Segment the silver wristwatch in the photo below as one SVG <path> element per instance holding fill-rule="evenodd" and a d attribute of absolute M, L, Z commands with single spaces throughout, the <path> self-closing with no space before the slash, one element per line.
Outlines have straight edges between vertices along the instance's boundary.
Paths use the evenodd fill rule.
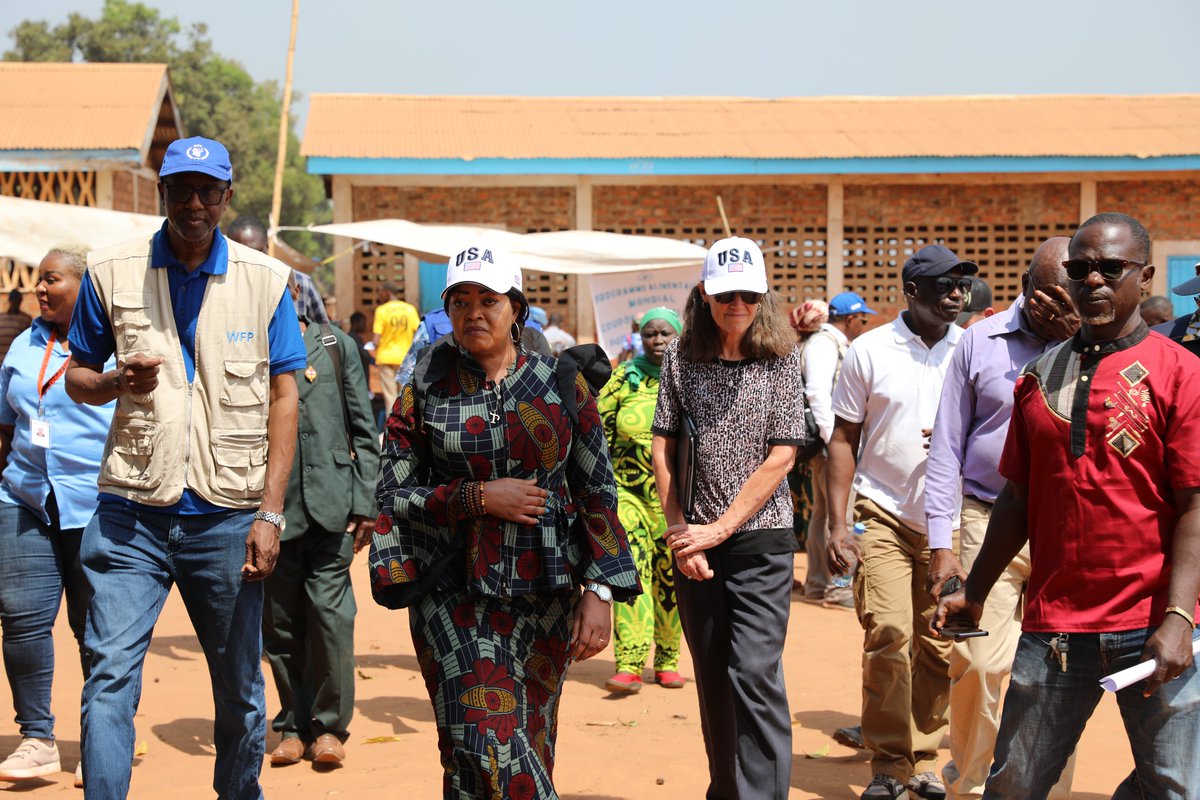
<path fill-rule="evenodd" d="M 261 510 L 257 510 L 254 515 L 253 519 L 265 521 L 275 526 L 281 535 L 286 527 L 286 520 L 283 514 Z"/>
<path fill-rule="evenodd" d="M 587 582 L 584 587 L 585 591 L 593 593 L 602 601 L 612 606 L 613 602 L 613 596 L 611 590 L 608 586 L 594 582 Z"/>

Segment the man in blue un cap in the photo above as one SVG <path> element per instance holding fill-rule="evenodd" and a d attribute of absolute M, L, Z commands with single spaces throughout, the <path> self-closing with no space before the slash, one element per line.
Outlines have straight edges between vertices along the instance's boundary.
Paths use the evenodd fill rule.
<path fill-rule="evenodd" d="M 829 302 L 829 319 L 802 344 L 801 365 L 806 397 L 823 442 L 827 446 L 834 426 L 832 397 L 845 355 L 850 343 L 866 330 L 872 316 L 877 315 L 857 293 L 847 291 L 834 296 Z M 833 609 L 854 609 L 852 591 L 848 585 L 838 586 L 831 580 L 826 561 L 826 549 L 828 541 L 828 511 L 826 485 L 827 454 L 824 449 L 808 461 L 812 479 L 812 504 L 806 539 L 807 569 L 803 601 Z"/>
<path fill-rule="evenodd" d="M 291 269 L 266 255 L 225 238 L 217 226 L 233 195 L 233 172 L 227 149 L 217 141 L 196 137 L 172 142 L 164 155 L 157 187 L 167 220 L 157 233 L 90 253 L 70 329 L 72 360 L 66 376 L 68 394 L 79 403 L 117 402 L 99 477 L 100 505 L 82 537 L 81 560 L 92 590 L 84 645 L 92 652 L 91 671 L 83 689 L 82 750 L 85 794 L 90 798 L 124 798 L 129 792 L 136 712 L 144 657 L 171 584 L 177 584 L 209 666 L 214 696 L 216 761 L 213 787 L 223 800 L 259 800 L 266 723 L 261 635 L 264 579 L 273 571 L 284 526 L 283 502 L 296 442 L 297 390 L 292 371 L 305 368 L 306 356 L 287 282 Z M 117 368 L 104 373 L 101 366 L 115 353 Z"/>

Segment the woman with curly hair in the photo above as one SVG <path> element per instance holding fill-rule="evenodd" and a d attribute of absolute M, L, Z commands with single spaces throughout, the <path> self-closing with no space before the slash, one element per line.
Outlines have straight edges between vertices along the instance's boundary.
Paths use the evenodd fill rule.
<path fill-rule="evenodd" d="M 665 688 L 682 688 L 684 680 L 677 670 L 682 634 L 675 597 L 672 558 L 664 537 L 666 525 L 654 480 L 651 458 L 652 423 L 659 390 L 660 369 L 667 346 L 683 331 L 679 314 L 668 308 L 653 308 L 643 314 L 639 333 L 644 353 L 621 363 L 601 393 L 598 404 L 616 474 L 619 518 L 627 533 L 644 592 L 629 602 L 614 604 L 614 655 L 617 673 L 604 684 L 614 693 L 632 693 L 642 690 L 642 672 L 653 645 L 655 681 Z"/>
<path fill-rule="evenodd" d="M 674 552 L 681 622 L 693 659 L 710 774 L 709 798 L 786 798 L 790 787 L 791 727 L 781 661 L 789 614 L 793 555 L 792 506 L 785 478 L 804 436 L 799 355 L 795 336 L 768 285 L 763 255 L 754 241 L 729 237 L 714 244 L 707 254 L 701 280 L 688 297 L 683 335 L 667 349 L 662 368 L 652 447 L 655 474 L 668 525 L 667 542 Z M 684 471 L 675 461 L 681 446 L 693 450 L 694 479 L 683 492 Z M 690 497 L 691 509 L 680 501 Z"/>
<path fill-rule="evenodd" d="M 519 343 L 528 310 L 519 270 L 494 249 L 472 245 L 450 260 L 443 297 L 454 335 L 421 360 L 387 421 L 377 498 L 381 512 L 372 544 L 370 562 L 373 596 L 385 607 L 408 607 L 411 635 L 436 715 L 446 798 L 557 798 L 552 781 L 558 704 L 569 663 L 594 656 L 608 644 L 612 601 L 639 594 L 638 576 L 616 510 L 616 487 L 592 388 L 602 386 L 612 368 L 595 345 L 569 349 L 557 360 L 525 351 Z"/>

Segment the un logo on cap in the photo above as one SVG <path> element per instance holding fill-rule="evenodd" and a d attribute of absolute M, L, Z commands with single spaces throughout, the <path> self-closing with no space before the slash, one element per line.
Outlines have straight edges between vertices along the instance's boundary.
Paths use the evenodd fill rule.
<path fill-rule="evenodd" d="M 198 161 L 206 160 L 209 156 L 209 150 L 201 144 L 197 143 L 192 145 L 187 149 L 186 154 L 190 159 Z"/>

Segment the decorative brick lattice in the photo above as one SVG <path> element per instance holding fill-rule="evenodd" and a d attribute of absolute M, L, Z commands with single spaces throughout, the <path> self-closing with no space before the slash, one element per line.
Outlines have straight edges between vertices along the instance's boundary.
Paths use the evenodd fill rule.
<path fill-rule="evenodd" d="M 0 195 L 35 200 L 82 206 L 96 206 L 95 187 L 95 173 L 71 170 L 49 172 L 0 172 Z"/>
<path fill-rule="evenodd" d="M 901 286 L 901 272 L 906 259 L 925 245 L 935 243 L 947 246 L 965 260 L 975 261 L 980 267 L 980 275 L 992 288 L 995 305 L 999 308 L 1007 307 L 1021 292 L 1021 276 L 1039 245 L 1052 236 L 1070 236 L 1075 227 L 1073 223 L 1065 222 L 1056 224 L 1009 224 L 917 225 L 880 228 L 864 226 L 846 227 L 844 246 L 844 289 L 858 293 L 887 320 L 905 306 Z"/>
<path fill-rule="evenodd" d="M 354 187 L 354 220 L 400 218 L 425 223 L 445 223 L 491 227 L 524 233 L 566 230 L 573 227 L 573 190 L 556 187 Z M 369 252 L 356 250 L 354 257 L 355 290 L 354 307 L 370 316 L 375 304 L 375 289 L 379 283 L 391 281 L 401 288 L 400 297 L 412 303 L 404 278 L 404 252 L 397 248 L 373 244 Z M 526 295 L 531 304 L 542 306 L 548 313 L 561 312 L 573 331 L 575 318 L 575 276 L 523 271 Z"/>
<path fill-rule="evenodd" d="M 375 243 L 371 243 L 355 250 L 355 270 L 354 307 L 371 313 L 378 304 L 378 291 L 387 282 L 402 288 L 401 299 L 403 299 L 404 275 L 404 252 L 398 248 Z"/>
<path fill-rule="evenodd" d="M 12 258 L 0 258 L 0 293 L 6 294 L 14 288 L 26 293 L 34 292 L 38 279 L 37 265 L 31 265 Z"/>

